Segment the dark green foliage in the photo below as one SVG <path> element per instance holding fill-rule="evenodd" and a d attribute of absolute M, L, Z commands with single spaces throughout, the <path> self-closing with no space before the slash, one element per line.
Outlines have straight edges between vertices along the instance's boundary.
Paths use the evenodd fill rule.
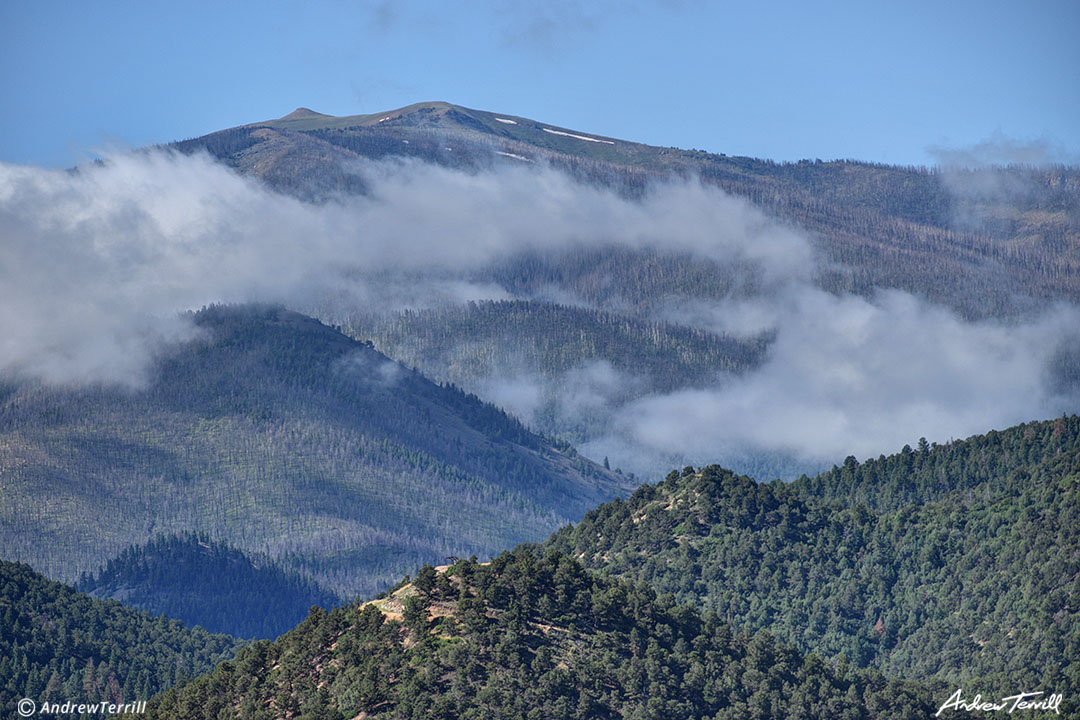
<path fill-rule="evenodd" d="M 946 679 L 959 684 L 981 680 L 1004 688 L 1019 684 L 1070 695 L 1080 690 L 1080 418 L 1075 416 L 1024 426 L 925 451 L 925 463 L 946 469 L 933 486 L 918 482 L 920 457 L 912 450 L 859 467 L 851 458 L 843 469 L 794 485 L 760 484 L 717 467 L 671 475 L 659 486 L 642 486 L 627 500 L 606 504 L 551 538 L 548 546 L 580 558 L 588 568 L 649 583 L 658 591 L 731 619 L 736 627 L 750 633 L 765 629 L 804 650 L 901 677 Z M 850 498 L 876 494 L 881 487 L 877 512 L 854 502 L 847 506 L 817 501 L 815 488 L 844 488 Z M 909 475 L 874 476 L 873 468 L 907 466 Z"/>
<path fill-rule="evenodd" d="M 253 559 L 233 548 L 205 537 L 189 533 L 183 536 L 160 536 L 146 545 L 128 548 L 94 575 L 81 578 L 76 588 L 94 596 L 123 601 L 127 605 L 180 620 L 189 626 L 200 626 L 208 630 L 246 638 L 273 638 L 293 628 L 308 612 L 312 604 L 328 608 L 340 603 L 341 599 L 320 589 L 315 583 L 264 558 Z"/>
<path fill-rule="evenodd" d="M 225 635 L 213 635 L 199 628 L 189 629 L 180 622 L 129 608 L 114 601 L 98 600 L 39 575 L 26 565 L 0 561 L 0 712 L 5 717 L 16 717 L 16 703 L 20 699 L 81 702 L 109 701 L 117 703 L 147 700 L 155 693 L 204 672 L 231 657 L 243 642 Z"/>
<path fill-rule="evenodd" d="M 801 478 L 792 484 L 803 497 L 852 505 L 861 504 L 875 510 L 893 510 L 942 498 L 962 491 L 961 496 L 967 503 L 977 496 L 987 499 L 1028 482 L 1031 474 L 1065 476 L 1077 469 L 1067 464 L 1080 454 L 1080 417 L 1073 415 L 1046 422 L 1033 422 L 942 445 L 931 445 L 921 438 L 916 451 L 907 446 L 898 454 L 858 463 L 852 457 L 843 465 L 813 478 Z"/>
<path fill-rule="evenodd" d="M 579 719 L 610 718 L 653 718 L 657 720 L 763 718 L 914 718 L 932 715 L 934 691 L 908 683 L 888 681 L 873 672 L 841 672 L 762 633 L 753 637 L 733 632 L 722 617 L 680 606 L 646 586 L 592 576 L 571 558 L 521 547 L 484 565 L 462 561 L 450 568 L 452 591 L 435 591 L 429 600 L 416 593 L 405 597 L 405 622 L 387 618 L 375 603 L 313 613 L 292 632 L 273 643 L 257 643 L 212 673 L 157 699 L 146 717 L 167 719 L 304 717 L 311 718 Z M 396 596 L 415 590 L 409 585 Z"/>
<path fill-rule="evenodd" d="M 193 317 L 203 336 L 164 352 L 148 387 L 63 389 L 9 384 L 0 401 L 0 552 L 41 568 L 51 576 L 72 581 L 128 548 L 163 534 L 197 532 L 244 551 L 270 557 L 344 597 L 370 596 L 413 568 L 451 556 L 488 555 L 524 540 L 536 539 L 618 493 L 627 481 L 580 457 L 561 451 L 499 410 L 451 386 L 439 386 L 315 320 L 273 307 L 210 307 Z"/>

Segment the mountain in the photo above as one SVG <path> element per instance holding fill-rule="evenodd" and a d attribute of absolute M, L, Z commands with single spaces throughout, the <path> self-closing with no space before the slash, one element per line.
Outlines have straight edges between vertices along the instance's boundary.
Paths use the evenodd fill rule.
<path fill-rule="evenodd" d="M 204 536 L 188 534 L 183 536 L 161 536 L 144 545 L 131 547 L 112 559 L 95 575 L 83 575 L 76 587 L 92 596 L 117 600 L 135 608 L 177 619 L 192 627 L 199 626 L 209 631 L 247 638 L 274 638 L 291 629 L 306 616 L 311 606 L 332 607 L 340 603 L 340 598 L 323 590 L 309 580 L 264 558 L 253 559 L 238 550 Z"/>
<path fill-rule="evenodd" d="M 350 279 L 364 296 L 388 299 L 377 308 L 344 293 L 298 308 L 373 344 L 380 352 L 509 410 L 532 429 L 571 442 L 595 461 L 607 456 L 630 473 L 659 477 L 670 467 L 719 461 L 755 478 L 789 477 L 816 473 L 838 460 L 800 442 L 758 437 L 717 454 L 656 436 L 630 415 L 664 395 L 669 407 L 680 393 L 733 389 L 767 365 L 788 338 L 825 319 L 827 336 L 809 340 L 837 351 L 851 338 L 844 320 L 831 326 L 833 297 L 861 324 L 869 312 L 886 335 L 910 333 L 906 314 L 918 314 L 930 330 L 954 322 L 977 327 L 973 336 L 944 333 L 967 343 L 997 331 L 1018 336 L 1008 341 L 1060 345 L 1060 363 L 1044 372 L 1045 398 L 1078 397 L 1080 346 L 1074 335 L 1054 331 L 1052 341 L 1019 336 L 1068 304 L 1080 304 L 1080 170 L 1074 167 L 908 168 L 850 161 L 785 163 L 643 144 L 521 117 L 435 102 L 365 115 L 334 117 L 301 109 L 283 118 L 233 128 L 169 146 L 180 153 L 202 152 L 275 190 L 318 203 L 333 203 L 354 193 L 378 195 L 383 176 L 431 162 L 472 177 L 520 178 L 523 168 L 551 168 L 572 178 L 563 194 L 539 198 L 536 206 L 558 205 L 579 186 L 581 196 L 605 188 L 624 201 L 625 212 L 569 241 L 543 243 L 543 233 L 483 265 L 462 270 L 442 267 L 427 277 L 387 277 L 358 268 Z M 653 238 L 623 240 L 635 230 L 616 221 L 643 206 L 659 211 L 700 190 L 711 220 L 664 220 Z M 1056 401 L 999 419 L 1004 422 L 1074 410 L 1075 401 Z M 776 280 L 769 268 L 798 264 L 798 273 Z M 724 225 L 728 217 L 743 218 L 762 233 Z M 773 236 L 793 239 L 789 246 L 769 248 Z M 463 285 L 475 305 L 452 290 Z M 896 343 L 905 350 L 914 344 L 907 336 Z M 817 361 L 823 365 L 844 361 L 832 356 Z M 976 431 L 981 425 L 966 425 L 957 434 Z"/>
<path fill-rule="evenodd" d="M 371 595 L 423 563 L 449 556 L 488 555 L 524 540 L 536 540 L 620 492 L 630 482 L 532 433 L 499 410 L 451 386 L 440 386 L 316 320 L 277 307 L 217 307 L 206 308 L 191 318 L 201 336 L 163 351 L 148 385 L 140 390 L 113 386 L 56 387 L 8 381 L 0 395 L 0 491 L 3 495 L 0 553 L 32 564 L 52 577 L 72 581 L 126 550 L 161 535 L 197 532 L 242 551 L 270 557 L 285 568 L 298 571 L 339 596 Z"/>
<path fill-rule="evenodd" d="M 151 718 L 237 717 L 242 718 L 547 718 L 913 718 L 940 715 L 957 689 L 995 700 L 1022 688 L 1069 703 L 1080 682 L 1079 561 L 1080 416 L 1022 426 L 878 460 L 869 468 L 846 463 L 848 484 L 836 481 L 841 469 L 791 484 L 760 484 L 715 466 L 672 473 L 661 484 L 641 486 L 628 500 L 604 504 L 575 526 L 562 529 L 544 546 L 524 545 L 482 564 L 471 559 L 422 569 L 375 599 L 325 611 L 314 607 L 300 626 L 273 642 L 257 642 L 207 675 L 155 697 L 147 711 Z M 876 477 L 871 468 L 905 462 L 910 478 L 940 466 L 957 473 L 954 482 L 916 491 L 916 502 L 896 498 L 875 512 L 850 499 L 880 483 L 884 488 L 904 487 L 900 476 Z M 846 487 L 848 496 L 814 499 L 815 488 Z"/>
<path fill-rule="evenodd" d="M 348 167 L 359 160 L 405 157 L 472 169 L 529 162 L 549 163 L 584 181 L 611 187 L 631 195 L 640 194 L 648 182 L 676 176 L 701 178 L 816 236 L 826 257 L 817 279 L 825 289 L 870 295 L 877 288 L 896 288 L 919 294 L 971 317 L 1000 317 L 1028 311 L 1051 299 L 1080 300 L 1080 169 L 1063 166 L 931 170 L 848 161 L 784 163 L 642 144 L 556 126 L 517 116 L 470 109 L 443 102 L 425 102 L 386 112 L 343 117 L 326 116 L 302 108 L 282 118 L 251 124 L 172 144 L 180 153 L 203 150 L 242 173 L 258 177 L 275 189 L 315 200 L 340 192 L 364 192 L 363 181 Z"/>
<path fill-rule="evenodd" d="M 1014 687 L 1075 694 L 1080 686 L 1080 417 L 1072 416 L 919 450 L 846 467 L 792 484 L 760 484 L 715 466 L 671 473 L 662 484 L 641 486 L 628 500 L 611 502 L 587 514 L 584 521 L 555 533 L 546 547 L 579 559 L 586 569 L 648 583 L 658 591 L 729 619 L 744 632 L 768 631 L 805 652 L 910 679 L 935 678 L 962 685 Z M 862 498 L 879 497 L 875 510 L 862 504 Z"/>
<path fill-rule="evenodd" d="M 149 699 L 152 694 L 193 677 L 232 657 L 243 642 L 225 635 L 213 635 L 200 628 L 190 629 L 177 621 L 128 608 L 117 602 L 95 599 L 44 577 L 24 564 L 0 561 L 0 710 L 8 717 L 16 717 L 16 704 L 21 697 L 40 701 L 129 703 Z"/>
<path fill-rule="evenodd" d="M 311 613 L 296 629 L 274 642 L 257 642 L 211 673 L 152 701 L 147 718 L 296 718 L 330 720 L 353 718 L 650 718 L 669 720 L 707 718 L 925 718 L 935 710 L 931 689 L 868 672 L 843 672 L 760 633 L 752 637 L 733 632 L 724 618 L 676 604 L 645 586 L 588 574 L 573 558 L 521 547 L 486 564 L 464 561 L 436 569 L 425 565 L 414 579 L 380 600 Z"/>

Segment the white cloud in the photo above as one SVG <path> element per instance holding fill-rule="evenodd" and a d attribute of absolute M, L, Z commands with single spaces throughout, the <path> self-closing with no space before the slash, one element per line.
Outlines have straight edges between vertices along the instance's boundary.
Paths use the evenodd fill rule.
<path fill-rule="evenodd" d="M 634 442 L 666 452 L 677 450 L 687 457 L 704 458 L 749 452 L 785 453 L 810 462 L 831 462 L 850 454 L 865 457 L 894 451 L 922 436 L 941 442 L 1075 409 L 1078 399 L 1058 396 L 1045 387 L 1045 369 L 1056 347 L 1055 340 L 1080 323 L 1080 312 L 1062 305 L 1030 323 L 966 322 L 948 310 L 927 304 L 904 292 L 886 291 L 872 301 L 852 296 L 836 297 L 810 286 L 798 286 L 787 293 L 775 341 L 763 366 L 716 389 L 682 391 L 644 398 L 621 410 L 619 431 Z"/>
<path fill-rule="evenodd" d="M 1025 324 L 972 323 L 901 292 L 885 292 L 873 300 L 827 294 L 812 286 L 815 255 L 810 241 L 740 200 L 692 181 L 655 185 L 639 203 L 577 183 L 546 167 L 513 167 L 473 174 L 418 163 L 372 163 L 359 167 L 371 194 L 316 206 L 275 194 L 205 158 L 150 152 L 116 156 L 71 173 L 0 164 L 0 369 L 59 383 L 104 381 L 139 384 L 161 344 L 192 336 L 178 312 L 213 302 L 286 300 L 291 306 L 372 309 L 429 306 L 510 295 L 483 275 L 485 270 L 522 252 L 556 253 L 591 246 L 678 252 L 760 272 L 757 288 L 717 302 L 671 298 L 665 309 L 668 318 L 744 336 L 771 329 L 776 337 L 764 366 L 714 386 L 652 395 L 641 378 L 626 377 L 599 361 L 551 378 L 529 369 L 502 368 L 483 385 L 486 396 L 526 418 L 544 410 L 597 420 L 612 432 L 585 445 L 586 449 L 620 448 L 644 462 L 686 457 L 702 463 L 753 453 L 831 461 L 851 453 L 863 456 L 892 451 L 922 435 L 940 441 L 1078 408 L 1076 401 L 1047 390 L 1046 367 L 1060 338 L 1079 325 L 1076 309 L 1060 306 Z"/>

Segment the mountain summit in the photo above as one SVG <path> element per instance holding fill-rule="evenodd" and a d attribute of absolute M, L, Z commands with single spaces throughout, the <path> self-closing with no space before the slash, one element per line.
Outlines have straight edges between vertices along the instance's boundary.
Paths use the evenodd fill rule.
<path fill-rule="evenodd" d="M 628 196 L 641 196 L 650 182 L 691 177 L 745 199 L 819 239 L 825 268 L 820 282 L 831 291 L 872 295 L 876 288 L 895 288 L 921 295 L 970 317 L 1014 314 L 1042 300 L 1080 301 L 1080 267 L 1074 256 L 1060 251 L 1080 238 L 1077 192 L 1080 176 L 1076 168 L 989 168 L 963 180 L 981 187 L 1023 187 L 1024 193 L 957 195 L 953 177 L 924 168 L 896 167 L 851 161 L 787 163 L 642 144 L 508 114 L 472 109 L 438 100 L 370 114 L 335 117 L 300 108 L 282 118 L 249 124 L 172 145 L 181 152 L 205 151 L 241 173 L 257 177 L 276 190 L 312 200 L 368 191 L 356 174 L 345 169 L 359 160 L 405 157 L 471 170 L 502 166 L 550 165 L 585 183 L 607 187 Z"/>
<path fill-rule="evenodd" d="M 286 121 L 314 118 L 330 118 L 331 116 L 316 112 L 306 107 L 299 107 L 279 120 Z"/>

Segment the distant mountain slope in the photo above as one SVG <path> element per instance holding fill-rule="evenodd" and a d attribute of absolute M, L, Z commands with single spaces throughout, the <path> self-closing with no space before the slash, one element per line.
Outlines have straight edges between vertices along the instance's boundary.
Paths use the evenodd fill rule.
<path fill-rule="evenodd" d="M 262 178 L 272 187 L 310 199 L 363 190 L 363 184 L 348 166 L 359 158 L 412 157 L 457 167 L 484 168 L 500 163 L 548 162 L 586 181 L 613 187 L 630 194 L 640 193 L 648 180 L 673 176 L 695 176 L 744 198 L 816 235 L 829 263 L 820 270 L 819 282 L 828 289 L 869 294 L 876 288 L 899 288 L 923 295 L 973 317 L 1006 315 L 1032 308 L 1031 302 L 1052 299 L 1080 300 L 1080 170 L 1068 167 L 1033 169 L 1020 167 L 941 172 L 846 161 L 778 164 L 770 161 L 646 145 L 545 124 L 525 118 L 470 109 L 441 102 L 430 102 L 370 115 L 332 117 L 301 109 L 286 117 L 227 130 L 172 145 L 184 153 L 204 149 L 242 173 Z"/>
<path fill-rule="evenodd" d="M 668 392 L 687 386 L 708 386 L 726 374 L 742 372 L 758 364 L 768 347 L 769 334 L 743 340 L 671 323 L 648 322 L 616 313 L 550 303 L 510 300 L 410 311 L 390 316 L 354 314 L 344 322 L 350 334 L 371 339 L 376 347 L 433 378 L 467 387 L 533 424 L 541 431 L 579 444 L 610 431 L 616 407 L 650 393 Z"/>
<path fill-rule="evenodd" d="M 656 590 L 730 618 L 739 630 L 767 630 L 804 650 L 908 679 L 934 677 L 956 683 L 983 682 L 1004 687 L 1020 685 L 1071 695 L 1080 687 L 1080 416 L 1061 420 L 1032 424 L 930 451 L 950 459 L 936 465 L 934 494 L 920 505 L 886 501 L 878 514 L 860 504 L 842 505 L 819 501 L 811 494 L 816 482 L 762 485 L 717 467 L 673 473 L 661 485 L 640 487 L 628 500 L 606 504 L 552 537 L 547 546 L 580 559 L 586 568 L 650 583 Z M 871 468 L 912 462 L 908 474 L 883 477 L 851 471 L 842 476 L 855 485 L 840 485 L 853 497 L 873 496 L 877 487 L 887 499 L 894 488 L 919 487 L 918 458 L 906 453 L 873 463 Z M 839 479 L 834 470 L 821 485 Z"/>
<path fill-rule="evenodd" d="M 422 563 L 450 556 L 485 555 L 524 540 L 538 538 L 618 493 L 627 481 L 549 444 L 497 409 L 451 387 L 441 387 L 313 319 L 279 309 L 213 307 L 194 316 L 203 338 L 173 348 L 161 357 L 153 381 L 144 391 L 107 387 L 63 389 L 7 384 L 0 401 L 0 518 L 0 553 L 32 563 L 56 578 L 73 580 L 134 545 L 159 535 L 198 531 L 239 549 L 267 555 L 342 595 L 371 594 Z"/>
<path fill-rule="evenodd" d="M 133 609 L 112 601 L 99 600 L 47 579 L 24 564 L 0 561 L 0 711 L 7 717 L 16 717 L 16 703 L 23 697 L 34 701 L 127 703 L 149 699 L 155 693 L 204 672 L 232 656 L 243 643 L 227 635 L 213 635 L 201 629 L 188 629 L 180 622 Z"/>
<path fill-rule="evenodd" d="M 324 591 L 309 580 L 263 559 L 256 562 L 242 552 L 205 537 L 188 534 L 184 536 L 159 537 L 145 545 L 129 548 L 106 564 L 97 574 L 82 576 L 76 588 L 93 596 L 118 600 L 132 607 L 177 619 L 192 627 L 197 625 L 212 632 L 220 632 L 243 638 L 274 638 L 291 629 L 306 616 L 311 606 L 316 605 L 328 609 L 342 602 L 340 598 Z"/>
<path fill-rule="evenodd" d="M 576 307 L 516 300 L 512 301 L 480 302 L 446 308 L 404 312 L 398 316 L 359 323 L 355 332 L 364 334 L 376 344 L 394 348 L 404 362 L 434 374 L 450 372 L 452 381 L 462 382 L 503 370 L 510 371 L 524 360 L 539 360 L 530 370 L 554 375 L 578 368 L 582 361 L 608 361 L 619 371 L 646 378 L 654 391 L 669 391 L 690 383 L 710 383 L 719 373 L 743 370 L 759 363 L 767 345 L 767 337 L 744 340 L 668 323 L 638 321 L 618 314 Z M 467 347 L 455 340 L 465 333 L 476 341 Z"/>
<path fill-rule="evenodd" d="M 997 328 L 989 319 L 1002 320 L 1004 335 L 1065 312 L 1056 302 L 1080 304 L 1080 170 L 1074 167 L 907 169 L 853 161 L 778 163 L 699 151 L 655 147 L 511 115 L 431 101 L 385 112 L 337 118 L 301 108 L 286 117 L 230 129 L 170 145 L 184 154 L 204 151 L 241 174 L 261 179 L 268 187 L 317 202 L 368 191 L 378 196 L 402 177 L 427 176 L 426 162 L 461 171 L 463 187 L 478 178 L 502 189 L 515 187 L 529 168 L 554 168 L 588 187 L 581 195 L 590 197 L 595 187 L 657 208 L 679 208 L 681 198 L 716 212 L 711 220 L 666 219 L 642 242 L 617 222 L 595 226 L 570 242 L 543 243 L 543 227 L 528 244 L 508 243 L 504 253 L 469 268 L 445 269 L 417 277 L 365 274 L 360 267 L 353 279 L 361 297 L 378 297 L 381 303 L 350 299 L 347 292 L 312 299 L 302 310 L 372 341 L 382 353 L 511 410 L 534 429 L 571 441 L 596 461 L 609 455 L 619 468 L 658 477 L 670 466 L 719 460 L 761 478 L 796 477 L 840 460 L 786 428 L 793 440 L 761 434 L 724 448 L 722 458 L 691 444 L 643 432 L 630 408 L 685 390 L 734 390 L 741 380 L 725 373 L 767 369 L 771 351 L 812 323 L 793 319 L 827 297 L 816 290 L 825 289 L 854 314 L 865 298 L 874 309 L 874 328 L 888 328 L 887 337 L 909 332 L 906 324 L 875 320 L 883 314 L 932 314 L 938 323 L 980 320 L 977 336 L 949 334 L 968 343 Z M 1056 331 L 1068 370 L 1044 372 L 1047 403 L 1003 417 L 1006 422 L 1059 411 L 1058 399 L 1078 392 L 1076 339 Z M 615 393 L 594 383 L 577 394 L 593 406 L 559 402 L 556 396 L 596 370 L 609 371 Z M 839 348 L 846 324 L 824 324 L 821 348 Z M 553 196 L 535 206 L 556 216 L 572 207 Z M 513 304 L 466 308 L 466 298 L 502 300 Z M 763 231 L 726 227 L 724 221 L 753 216 L 750 225 Z M 697 181 L 735 196 L 732 204 L 710 189 L 698 195 Z M 416 161 L 391 171 L 371 161 Z M 793 244 L 770 250 L 767 238 L 788 237 Z M 399 316 L 404 307 L 423 310 L 418 316 Z M 499 238 L 514 239 L 516 229 L 499 230 Z M 528 194 L 509 201 L 530 208 Z M 553 326 L 561 347 L 545 339 Z M 454 186 L 455 174 L 433 173 Z"/>
<path fill-rule="evenodd" d="M 676 606 L 647 587 L 591 576 L 569 557 L 521 549 L 501 555 L 486 566 L 462 560 L 442 572 L 429 566 L 385 600 L 315 613 L 279 641 L 257 643 L 212 673 L 155 700 L 145 717 L 177 720 L 290 717 L 329 720 L 392 718 L 564 718 L 568 719 L 641 718 L 660 720 L 783 718 L 874 720 L 929 717 L 935 709 L 931 691 L 911 683 L 886 679 L 875 673 L 842 673 L 763 634 L 752 637 L 732 633 L 724 618 Z"/>

